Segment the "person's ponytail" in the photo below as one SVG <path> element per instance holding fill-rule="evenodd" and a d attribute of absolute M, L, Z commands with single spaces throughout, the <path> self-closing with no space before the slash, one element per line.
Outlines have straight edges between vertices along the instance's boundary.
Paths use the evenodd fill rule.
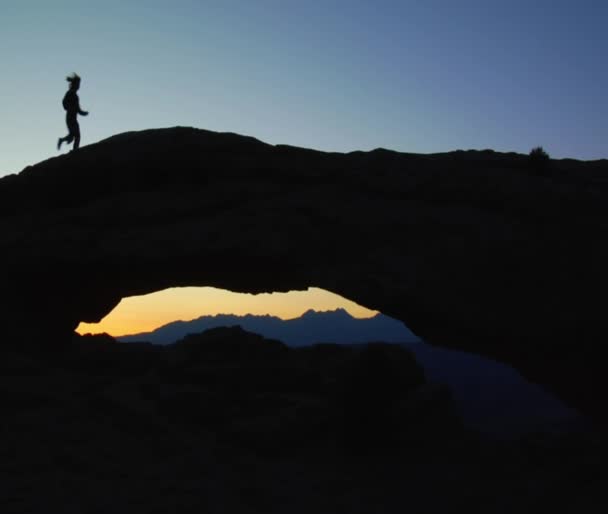
<path fill-rule="evenodd" d="M 79 83 L 81 79 L 75 72 L 66 77 L 66 82 L 67 80 L 70 84 Z"/>

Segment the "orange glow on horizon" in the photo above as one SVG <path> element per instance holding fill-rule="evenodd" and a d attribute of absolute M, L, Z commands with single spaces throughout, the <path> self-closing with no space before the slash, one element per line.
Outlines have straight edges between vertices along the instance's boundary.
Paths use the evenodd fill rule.
<path fill-rule="evenodd" d="M 113 336 L 120 336 L 151 331 L 161 326 L 176 320 L 192 320 L 204 315 L 230 314 L 241 315 L 251 314 L 258 315 L 270 315 L 285 319 L 300 317 L 307 310 L 325 311 L 343 308 L 353 316 L 359 318 L 372 317 L 377 313 L 330 292 L 316 288 L 310 288 L 305 291 L 294 291 L 286 293 L 265 293 L 257 295 L 233 292 L 210 287 L 185 287 L 183 288 L 172 288 L 146 295 L 124 298 L 111 313 L 100 322 L 95 324 L 81 323 L 76 330 L 80 334 L 105 332 Z"/>

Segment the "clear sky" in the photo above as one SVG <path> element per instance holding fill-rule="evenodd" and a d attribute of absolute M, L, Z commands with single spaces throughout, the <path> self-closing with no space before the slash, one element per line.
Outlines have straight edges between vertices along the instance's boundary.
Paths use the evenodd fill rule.
<path fill-rule="evenodd" d="M 182 125 L 247 134 L 269 142 L 343 151 L 381 147 L 421 153 L 473 148 L 526 152 L 540 144 L 553 156 L 592 159 L 608 156 L 607 62 L 608 2 L 597 0 L 342 0 L 149 0 L 143 1 L 0 0 L 0 175 L 21 170 L 25 166 L 56 154 L 56 139 L 66 133 L 61 99 L 66 89 L 65 75 L 75 70 L 82 76 L 81 105 L 92 113 L 81 121 L 84 145 L 127 130 Z"/>
<path fill-rule="evenodd" d="M 384 147 L 402 151 L 426 153 L 475 148 L 525 152 L 541 144 L 551 156 L 590 159 L 608 157 L 607 57 L 608 53 L 608 2 L 601 0 L 205 0 L 108 0 L 93 2 L 70 0 L 0 0 L 0 177 L 57 154 L 57 137 L 67 134 L 61 100 L 67 86 L 64 77 L 75 70 L 82 78 L 81 105 L 91 116 L 81 119 L 82 146 L 124 131 L 180 125 L 252 135 L 264 141 L 339 151 Z"/>

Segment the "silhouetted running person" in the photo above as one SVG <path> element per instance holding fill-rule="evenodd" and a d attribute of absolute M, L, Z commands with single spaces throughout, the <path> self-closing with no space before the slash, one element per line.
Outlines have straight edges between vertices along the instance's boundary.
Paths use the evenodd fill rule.
<path fill-rule="evenodd" d="M 59 150 L 63 142 L 70 144 L 74 141 L 73 150 L 78 149 L 80 141 L 80 131 L 77 119 L 77 115 L 87 116 L 88 112 L 80 110 L 79 99 L 77 92 L 80 86 L 81 78 L 75 73 L 65 78 L 69 83 L 69 89 L 66 93 L 62 101 L 64 109 L 66 110 L 66 122 L 69 132 L 67 136 L 58 139 L 57 148 Z"/>

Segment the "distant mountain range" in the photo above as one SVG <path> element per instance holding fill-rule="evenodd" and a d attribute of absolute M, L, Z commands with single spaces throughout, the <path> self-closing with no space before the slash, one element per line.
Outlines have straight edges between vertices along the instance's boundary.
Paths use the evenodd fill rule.
<path fill-rule="evenodd" d="M 118 337 L 116 339 L 123 342 L 133 342 L 144 341 L 156 344 L 170 344 L 192 333 L 199 333 L 211 328 L 240 325 L 244 330 L 262 335 L 267 338 L 279 340 L 290 346 L 300 346 L 318 343 L 362 343 L 374 341 L 380 341 L 392 343 L 413 343 L 421 340 L 402 323 L 382 314 L 378 314 L 370 318 L 353 318 L 344 308 L 332 311 L 318 312 L 310 309 L 300 317 L 286 320 L 270 315 L 248 315 L 242 316 L 222 314 L 213 316 L 203 316 L 190 321 L 175 321 L 150 332 Z"/>
<path fill-rule="evenodd" d="M 273 316 L 237 315 L 203 316 L 191 321 L 178 321 L 162 326 L 154 331 L 116 338 L 123 342 L 145 341 L 157 344 L 170 344 L 192 333 L 200 333 L 212 328 L 239 325 L 245 330 L 262 335 L 267 338 L 280 340 L 290 346 L 303 346 L 321 342 L 326 343 L 351 344 L 379 341 L 404 344 L 414 353 L 430 381 L 447 384 L 451 389 L 460 414 L 467 425 L 497 435 L 513 436 L 536 430 L 544 431 L 569 429 L 585 425 L 581 416 L 538 386 L 527 381 L 513 368 L 492 360 L 462 352 L 449 350 L 426 344 L 414 334 L 401 322 L 381 314 L 365 319 L 354 318 L 345 310 L 339 309 L 334 311 L 318 312 L 311 309 L 298 318 L 285 320 Z"/>

